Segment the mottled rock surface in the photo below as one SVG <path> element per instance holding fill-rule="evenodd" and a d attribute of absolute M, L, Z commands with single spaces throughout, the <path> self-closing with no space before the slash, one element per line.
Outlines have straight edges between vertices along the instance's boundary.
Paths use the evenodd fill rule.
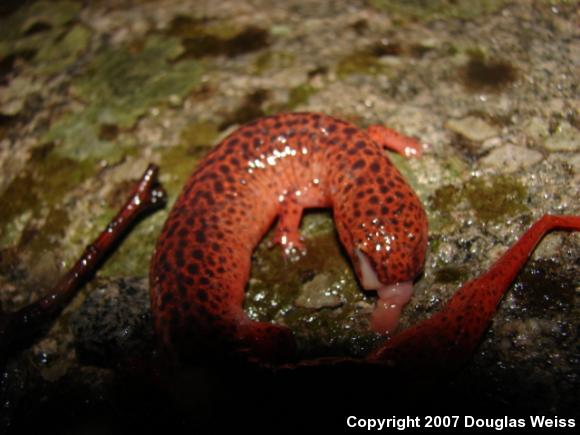
<path fill-rule="evenodd" d="M 578 7 L 575 1 L 331 1 L 226 1 L 175 0 L 75 2 L 64 1 L 2 2 L 0 12 L 0 307 L 12 311 L 37 298 L 56 280 L 113 215 L 148 162 L 158 163 L 171 203 L 194 166 L 218 140 L 243 122 L 281 111 L 321 111 L 362 125 L 384 123 L 425 143 L 423 159 L 392 158 L 421 197 L 430 220 L 430 246 L 424 273 L 415 286 L 415 296 L 403 312 L 402 329 L 438 310 L 462 282 L 479 274 L 536 219 L 545 213 L 580 214 L 580 158 L 578 146 Z M 236 410 L 222 392 L 234 375 L 212 374 L 198 368 L 172 384 L 172 399 L 189 412 L 161 398 L 154 402 L 142 379 L 133 383 L 128 373 L 146 373 L 154 352 L 146 311 L 148 262 L 168 209 L 142 221 L 46 334 L 7 362 L 0 385 L 0 431 L 9 426 L 18 434 L 41 424 L 52 431 L 119 427 L 154 431 L 154 419 L 176 422 L 189 429 L 227 418 L 219 409 Z M 505 297 L 482 344 L 467 367 L 445 391 L 474 414 L 479 410 L 567 415 L 576 412 L 580 391 L 578 367 L 578 317 L 579 235 L 561 233 L 547 239 Z M 330 214 L 314 212 L 302 223 L 309 255 L 288 261 L 264 242 L 255 253 L 245 309 L 252 318 L 283 323 L 294 329 L 304 355 L 362 355 L 382 338 L 368 333 L 368 318 L 375 296 L 362 293 L 335 237 Z M 372 383 L 343 376 L 333 376 L 330 385 L 356 386 L 362 392 Z M 333 401 L 303 392 L 296 416 L 311 412 L 302 403 Z M 330 297 L 316 300 L 306 294 L 314 289 Z M 273 388 L 268 397 L 290 397 Z M 242 406 L 244 417 L 261 413 Z M 249 403 L 241 393 L 233 394 L 239 404 Z M 251 381 L 241 391 L 260 391 Z M 273 400 L 261 404 L 275 415 Z"/>

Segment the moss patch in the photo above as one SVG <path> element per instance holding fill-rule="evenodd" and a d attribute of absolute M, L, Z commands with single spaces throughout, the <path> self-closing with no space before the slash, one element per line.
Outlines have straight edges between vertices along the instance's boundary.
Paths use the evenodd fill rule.
<path fill-rule="evenodd" d="M 294 53 L 273 51 L 267 51 L 257 56 L 253 64 L 253 69 L 255 73 L 260 75 L 272 70 L 278 70 L 287 68 L 293 65 L 297 56 Z"/>
<path fill-rule="evenodd" d="M 44 48 L 48 48 L 58 43 L 58 39 L 62 37 L 65 26 L 76 18 L 81 8 L 80 3 L 71 1 L 58 1 L 54 2 L 42 1 L 36 1 L 20 8 L 11 15 L 0 19 L 0 59 L 12 54 L 25 52 L 36 53 L 42 58 Z"/>
<path fill-rule="evenodd" d="M 473 210 L 479 220 L 485 223 L 492 222 L 498 222 L 528 211 L 528 208 L 525 203 L 527 192 L 526 188 L 514 178 L 504 175 L 488 177 L 474 177 L 470 179 L 461 187 L 454 185 L 445 185 L 436 190 L 430 198 L 431 208 L 437 212 L 437 228 L 450 224 L 452 220 L 450 214 L 453 210 L 457 210 L 462 201 L 466 201 Z"/>
<path fill-rule="evenodd" d="M 187 16 L 179 16 L 174 18 L 167 31 L 169 35 L 181 38 L 185 50 L 181 58 L 198 58 L 218 56 L 222 55 L 232 57 L 262 49 L 270 45 L 270 33 L 265 29 L 254 26 L 249 26 L 245 28 L 240 28 L 221 21 L 205 18 L 194 18 Z"/>
<path fill-rule="evenodd" d="M 434 19 L 449 18 L 472 19 L 482 15 L 492 13 L 500 9 L 506 1 L 502 0 L 370 0 L 370 4 L 374 7 L 385 12 L 396 15 L 404 19 L 409 19 L 429 21 Z"/>
<path fill-rule="evenodd" d="M 18 229 L 13 224 L 15 219 L 25 214 L 29 217 L 37 216 L 44 207 L 50 206 L 47 233 L 57 233 L 67 225 L 68 221 L 63 217 L 50 219 L 59 209 L 63 196 L 91 175 L 94 171 L 93 165 L 79 162 L 50 153 L 50 146 L 36 149 L 24 170 L 9 184 L 0 197 L 0 201 L 3 205 L 0 217 L 0 227 L 2 235 L 1 244 L 6 245 L 16 243 L 19 237 Z M 9 231 L 10 227 L 14 231 Z"/>
<path fill-rule="evenodd" d="M 264 321 L 278 321 L 290 327 L 296 335 L 303 357 L 328 354 L 340 354 L 361 355 L 367 352 L 376 339 L 375 335 L 369 332 L 365 316 L 360 313 L 361 308 L 356 303 L 371 299 L 360 290 L 348 259 L 343 254 L 339 242 L 333 229 L 332 220 L 329 213 L 311 213 L 305 217 L 303 225 L 308 254 L 292 262 L 283 258 L 279 246 L 268 248 L 268 236 L 259 246 L 254 256 L 252 272 L 249 288 L 246 295 L 246 310 L 252 318 Z M 299 296 L 301 287 L 312 281 L 322 271 L 327 277 L 328 281 L 333 283 L 333 289 L 337 291 L 344 304 L 338 308 L 316 310 L 295 306 L 295 301 Z"/>
<path fill-rule="evenodd" d="M 523 185 L 513 178 L 505 175 L 488 178 L 471 178 L 464 186 L 464 193 L 471 206 L 475 211 L 479 219 L 485 222 L 499 222 L 509 217 L 528 211 L 525 201 L 527 195 L 527 191 Z"/>
<path fill-rule="evenodd" d="M 137 119 L 141 116 L 153 105 L 167 102 L 170 97 L 183 97 L 198 85 L 202 67 L 196 62 L 191 60 L 174 63 L 170 63 L 183 52 L 183 48 L 177 39 L 153 36 L 139 44 L 113 49 L 104 49 L 94 57 L 84 74 L 73 82 L 73 90 L 86 105 L 82 110 L 66 114 L 54 123 L 44 137 L 44 141 L 60 141 L 56 151 L 62 156 L 75 159 L 97 158 L 115 161 L 127 151 L 122 148 L 134 145 L 129 139 L 123 144 L 107 140 L 101 133 L 103 126 L 115 126 L 121 130 L 133 127 Z"/>
<path fill-rule="evenodd" d="M 338 76 L 343 78 L 347 76 L 355 74 L 366 75 L 376 75 L 384 73 L 387 69 L 380 61 L 379 56 L 370 49 L 364 49 L 359 51 L 356 51 L 342 58 L 338 63 L 336 67 L 336 72 Z"/>

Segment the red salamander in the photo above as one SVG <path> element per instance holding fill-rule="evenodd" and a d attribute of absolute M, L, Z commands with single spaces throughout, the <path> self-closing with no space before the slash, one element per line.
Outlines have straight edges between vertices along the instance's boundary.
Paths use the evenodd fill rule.
<path fill-rule="evenodd" d="M 547 232 L 557 229 L 580 230 L 580 216 L 543 215 L 486 272 L 462 285 L 438 313 L 384 342 L 362 360 L 341 357 L 296 361 L 294 338 L 290 330 L 283 326 L 249 320 L 242 310 L 244 291 L 249 276 L 252 251 L 277 217 L 276 239 L 285 249 L 302 248 L 298 229 L 303 209 L 309 207 L 332 207 L 338 233 L 363 288 L 377 290 L 379 298 L 371 320 L 372 329 L 379 332 L 391 331 L 396 325 L 401 308 L 411 296 L 411 282 L 422 268 L 427 242 L 427 221 L 419 200 L 383 152 L 383 148 L 392 148 L 405 155 L 419 154 L 420 148 L 416 142 L 384 127 L 373 126 L 363 131 L 350 124 L 319 114 L 286 114 L 262 119 L 242 127 L 221 142 L 201 163 L 188 182 L 170 214 L 157 244 L 150 270 L 150 284 L 153 320 L 161 349 L 172 361 L 186 363 L 205 358 L 233 357 L 273 368 L 318 367 L 345 364 L 362 364 L 365 369 L 375 365 L 406 372 L 414 379 L 453 371 L 468 360 L 484 334 L 503 295 L 537 244 Z M 163 205 L 166 195 L 157 178 L 158 167 L 150 165 L 119 212 L 46 296 L 14 312 L 0 312 L 0 355 L 5 357 L 42 331 L 63 309 L 140 216 Z"/>
<path fill-rule="evenodd" d="M 367 290 L 376 290 L 379 297 L 370 321 L 372 330 L 382 333 L 392 331 L 397 324 L 401 308 L 411 297 L 413 280 L 422 269 L 427 245 L 427 219 L 420 201 L 384 153 L 385 147 L 406 155 L 418 154 L 421 148 L 415 141 L 384 127 L 374 126 L 362 130 L 349 123 L 319 114 L 300 113 L 278 115 L 261 119 L 241 127 L 218 144 L 201 163 L 188 181 L 170 213 L 157 244 L 150 270 L 150 287 L 154 328 L 163 351 L 176 361 L 195 361 L 207 355 L 218 357 L 233 356 L 270 366 L 295 367 L 295 343 L 291 331 L 284 326 L 249 320 L 242 308 L 245 288 L 249 277 L 252 252 L 277 217 L 275 240 L 285 248 L 302 248 L 298 229 L 303 210 L 310 207 L 328 207 L 332 209 L 336 228 L 362 287 Z M 362 360 L 335 358 L 300 362 L 301 366 L 349 363 L 378 364 L 413 370 L 413 376 L 439 372 L 430 369 L 454 370 L 468 359 L 483 336 L 502 296 L 541 238 L 552 229 L 580 230 L 580 217 L 546 215 L 533 224 L 510 249 L 482 275 L 464 284 L 437 314 L 386 341 Z"/>
<path fill-rule="evenodd" d="M 406 155 L 417 153 L 421 148 L 416 142 L 384 127 L 374 126 L 364 131 L 349 123 L 322 114 L 296 113 L 267 117 L 241 127 L 218 144 L 201 163 L 187 183 L 169 215 L 157 245 L 150 272 L 152 309 L 156 333 L 166 349 L 182 354 L 212 347 L 246 353 L 263 361 L 283 361 L 293 356 L 294 341 L 291 331 L 283 326 L 249 320 L 242 309 L 245 288 L 249 277 L 252 252 L 277 217 L 276 240 L 286 248 L 302 248 L 298 229 L 303 210 L 312 207 L 331 207 L 340 240 L 351 260 L 363 289 L 378 291 L 379 301 L 371 319 L 372 328 L 379 332 L 388 332 L 396 326 L 401 308 L 411 297 L 413 280 L 422 269 L 427 245 L 427 219 L 419 199 L 384 153 L 383 148 L 395 149 Z"/>

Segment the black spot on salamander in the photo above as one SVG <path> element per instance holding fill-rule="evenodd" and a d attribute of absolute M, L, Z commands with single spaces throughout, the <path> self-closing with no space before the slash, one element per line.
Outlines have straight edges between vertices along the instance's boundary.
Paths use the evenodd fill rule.
<path fill-rule="evenodd" d="M 160 308 L 163 310 L 173 299 L 173 293 L 171 292 L 165 292 L 162 296 L 161 300 L 161 304 Z"/>
<path fill-rule="evenodd" d="M 175 260 L 178 267 L 181 268 L 185 266 L 185 262 L 184 253 L 182 249 L 178 249 L 176 250 L 175 251 Z"/>
<path fill-rule="evenodd" d="M 171 270 L 171 267 L 169 263 L 165 258 L 161 263 L 161 267 L 163 271 L 167 273 L 168 272 Z"/>
<path fill-rule="evenodd" d="M 373 162 L 369 167 L 372 172 L 377 173 L 380 171 L 380 166 L 378 162 Z"/>
<path fill-rule="evenodd" d="M 355 144 L 355 148 L 359 149 L 359 150 L 363 148 L 365 148 L 366 144 L 364 141 L 357 141 Z"/>
<path fill-rule="evenodd" d="M 214 205 L 215 203 L 215 201 L 213 197 L 210 192 L 204 192 L 204 196 L 209 206 L 210 205 Z"/>
<path fill-rule="evenodd" d="M 181 281 L 177 286 L 178 291 L 181 296 L 184 297 L 187 295 L 187 287 L 181 284 Z"/>
<path fill-rule="evenodd" d="M 224 188 L 222 183 L 220 181 L 216 181 L 214 184 L 214 189 L 216 192 L 217 193 L 222 193 L 224 192 Z"/>
<path fill-rule="evenodd" d="M 366 163 L 365 162 L 363 159 L 359 159 L 353 164 L 352 169 L 355 170 L 364 168 Z"/>
<path fill-rule="evenodd" d="M 192 257 L 199 260 L 202 260 L 204 256 L 202 251 L 198 249 L 197 249 L 192 252 Z"/>
<path fill-rule="evenodd" d="M 223 173 L 225 174 L 229 174 L 230 170 L 229 166 L 223 164 L 219 166 L 219 170 Z"/>
<path fill-rule="evenodd" d="M 207 293 L 205 290 L 201 289 L 197 291 L 197 297 L 200 301 L 204 302 L 207 301 L 208 297 Z"/>
<path fill-rule="evenodd" d="M 192 277 L 185 275 L 180 273 L 180 274 L 177 275 L 178 282 L 185 284 L 188 286 L 192 286 L 194 283 L 194 281 Z"/>

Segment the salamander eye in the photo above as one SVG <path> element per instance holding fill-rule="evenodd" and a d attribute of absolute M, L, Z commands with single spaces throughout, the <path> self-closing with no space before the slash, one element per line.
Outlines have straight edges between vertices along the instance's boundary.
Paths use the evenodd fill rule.
<path fill-rule="evenodd" d="M 359 277 L 361 284 L 366 290 L 374 290 L 384 285 L 379 281 L 376 271 L 375 266 L 369 258 L 359 247 L 355 247 L 354 251 L 358 261 L 359 269 L 360 276 Z"/>

